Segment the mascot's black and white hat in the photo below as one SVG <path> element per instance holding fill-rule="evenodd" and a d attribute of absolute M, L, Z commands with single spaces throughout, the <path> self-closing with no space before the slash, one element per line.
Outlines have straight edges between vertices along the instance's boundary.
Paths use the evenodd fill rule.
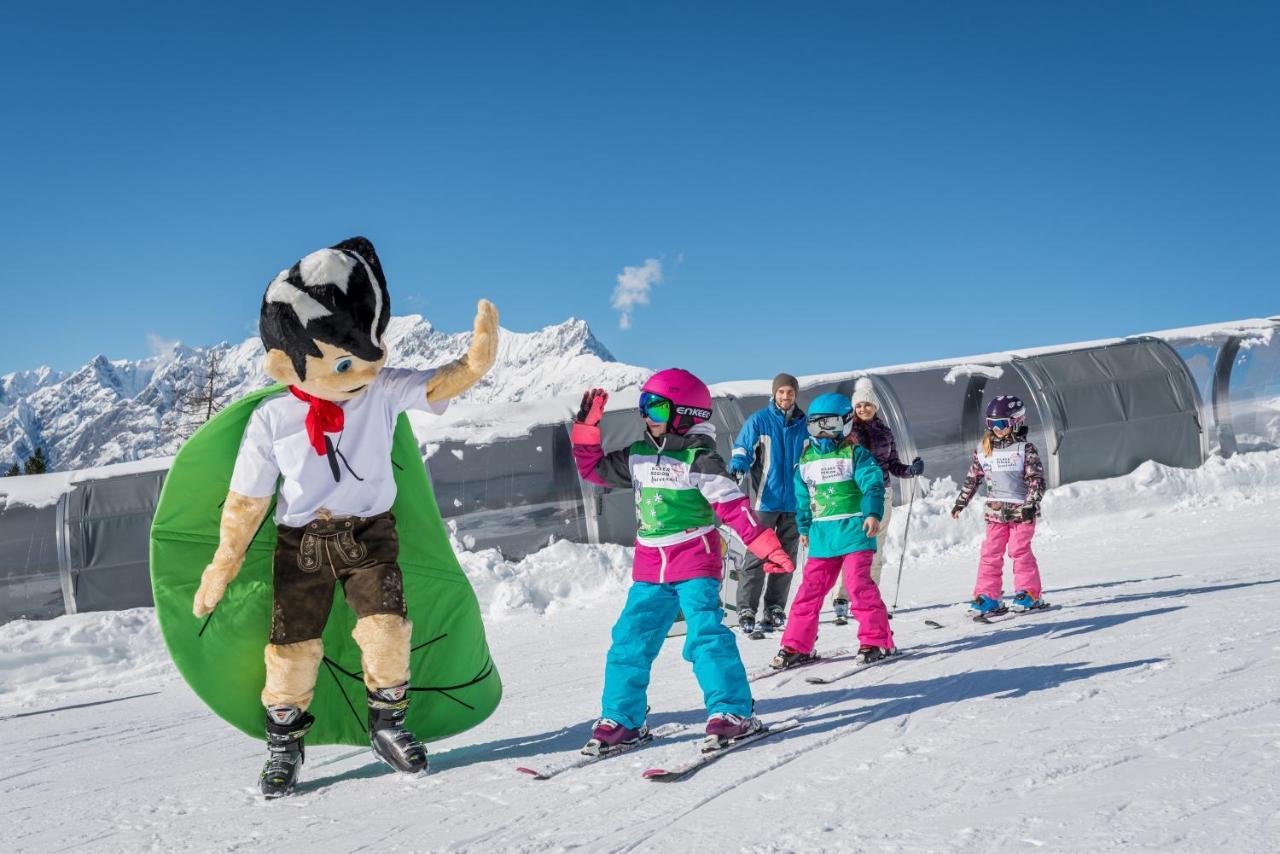
<path fill-rule="evenodd" d="M 376 361 L 385 355 L 382 337 L 390 318 L 390 300 L 380 262 L 371 242 L 363 237 L 353 237 L 331 247 L 313 252 L 276 276 L 267 287 L 260 312 L 260 336 L 266 350 L 281 350 L 289 357 L 299 378 L 306 377 L 306 357 L 322 355 L 314 342 L 320 340 L 368 361 Z"/>

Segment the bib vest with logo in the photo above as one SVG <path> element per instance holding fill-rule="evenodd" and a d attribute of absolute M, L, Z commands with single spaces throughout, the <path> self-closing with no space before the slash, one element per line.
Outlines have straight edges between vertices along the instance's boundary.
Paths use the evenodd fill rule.
<path fill-rule="evenodd" d="M 684 533 L 699 534 L 716 524 L 714 509 L 692 480 L 692 466 L 697 455 L 707 451 L 703 447 L 661 452 L 649 442 L 640 440 L 630 446 L 629 468 L 634 490 L 638 524 L 637 538 L 643 543 L 647 540 L 666 540 Z"/>
<path fill-rule="evenodd" d="M 820 452 L 810 443 L 801 455 L 798 465 L 801 477 L 810 491 L 810 505 L 814 522 L 849 518 L 861 515 L 862 492 L 854 478 L 854 446 L 847 444 L 831 452 Z"/>
<path fill-rule="evenodd" d="M 1018 504 L 1024 503 L 1028 495 L 1028 487 L 1024 478 L 1025 454 L 1026 442 L 1018 442 L 1003 448 L 993 448 L 991 456 L 984 455 L 980 446 L 977 452 L 978 460 L 982 467 L 987 488 L 986 500 Z"/>

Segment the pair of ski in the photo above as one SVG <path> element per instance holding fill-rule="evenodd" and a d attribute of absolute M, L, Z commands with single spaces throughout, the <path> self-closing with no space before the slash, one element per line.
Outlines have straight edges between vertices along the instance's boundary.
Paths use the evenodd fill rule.
<path fill-rule="evenodd" d="M 734 740 L 723 746 L 707 750 L 701 750 L 697 756 L 674 766 L 648 769 L 642 773 L 643 778 L 658 782 L 668 782 L 682 779 L 731 752 L 778 733 L 801 726 L 801 721 L 795 717 L 778 722 L 766 723 L 763 729 Z M 673 723 L 657 727 L 635 742 L 618 746 L 599 754 L 575 754 L 538 767 L 517 767 L 518 771 L 539 780 L 550 779 L 564 772 L 594 764 L 602 760 L 630 753 L 658 739 L 668 739 L 687 732 L 692 725 Z M 849 677 L 879 663 L 896 660 L 904 655 L 900 649 L 895 649 L 887 657 L 865 664 L 850 662 L 842 669 L 829 673 L 817 673 L 807 676 L 805 681 L 812 684 L 829 684 Z M 838 648 L 804 663 L 780 670 L 769 667 L 749 672 L 748 680 L 753 681 L 819 663 L 837 663 L 843 657 L 857 652 L 856 648 Z M 700 748 L 705 744 L 705 739 L 699 738 L 697 742 Z"/>
<path fill-rule="evenodd" d="M 706 739 L 701 737 L 697 741 L 701 751 L 692 758 L 671 766 L 646 769 L 642 774 L 645 779 L 657 782 L 670 782 L 684 778 L 729 753 L 775 734 L 792 729 L 800 725 L 800 720 L 794 718 L 772 723 L 767 723 L 759 730 L 733 740 L 724 745 L 709 749 L 705 747 Z M 665 724 L 650 731 L 642 738 L 632 743 L 619 745 L 601 753 L 576 755 L 536 768 L 518 766 L 517 770 L 538 780 L 547 780 L 567 771 L 632 752 L 658 739 L 667 739 L 685 732 L 692 727 L 688 724 Z"/>
<path fill-rule="evenodd" d="M 1016 610 L 1004 605 L 999 609 L 982 614 L 976 614 L 971 617 L 973 622 L 991 625 L 1006 622 L 1016 617 L 1050 610 L 1058 607 L 1046 602 L 1031 608 L 1022 610 Z"/>
<path fill-rule="evenodd" d="M 857 653 L 857 647 L 839 648 L 823 654 L 818 654 L 810 660 L 784 668 L 764 667 L 748 672 L 748 681 L 753 682 L 772 676 L 791 672 L 797 669 L 820 664 L 835 664 L 848 655 Z M 882 658 L 868 663 L 846 662 L 845 668 L 828 673 L 816 673 L 805 677 L 806 682 L 812 684 L 829 684 L 852 676 L 865 669 L 887 661 L 895 660 L 903 655 L 903 650 L 895 648 Z"/>

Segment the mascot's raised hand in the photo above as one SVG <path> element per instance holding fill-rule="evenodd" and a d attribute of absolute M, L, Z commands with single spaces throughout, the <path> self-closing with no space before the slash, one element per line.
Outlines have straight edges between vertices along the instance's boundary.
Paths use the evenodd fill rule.
<path fill-rule="evenodd" d="M 497 308 L 488 300 L 482 299 L 478 301 L 472 341 L 467 354 L 461 358 L 438 369 L 427 385 L 427 397 L 430 402 L 437 403 L 456 397 L 470 388 L 484 376 L 493 365 L 496 359 L 500 331 Z"/>

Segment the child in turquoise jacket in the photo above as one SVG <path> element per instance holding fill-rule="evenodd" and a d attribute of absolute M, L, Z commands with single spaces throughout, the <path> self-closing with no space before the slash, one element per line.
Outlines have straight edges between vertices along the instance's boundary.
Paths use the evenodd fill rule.
<path fill-rule="evenodd" d="M 835 393 L 818 396 L 810 406 L 807 419 L 810 438 L 794 471 L 798 529 L 808 554 L 799 591 L 793 602 L 780 650 L 772 665 L 780 669 L 811 661 L 823 602 L 843 572 L 851 591 L 851 613 L 858 622 L 859 661 L 865 663 L 881 659 L 894 648 L 888 613 L 870 571 L 884 505 L 885 485 L 882 470 L 872 453 L 850 441 L 853 414 L 850 400 Z"/>

